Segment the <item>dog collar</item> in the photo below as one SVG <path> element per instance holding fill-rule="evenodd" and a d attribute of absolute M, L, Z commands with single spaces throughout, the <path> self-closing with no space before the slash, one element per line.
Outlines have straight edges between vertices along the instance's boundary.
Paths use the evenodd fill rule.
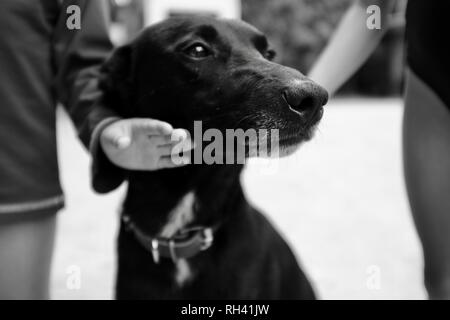
<path fill-rule="evenodd" d="M 213 243 L 213 232 L 215 228 L 198 226 L 180 230 L 179 232 L 172 237 L 168 238 L 160 237 L 152 237 L 147 235 L 132 221 L 128 215 L 124 214 L 122 220 L 127 231 L 132 232 L 137 240 L 146 250 L 151 252 L 154 261 L 157 265 L 160 261 L 160 257 L 171 258 L 174 263 L 179 259 L 192 257 L 203 251 L 207 250 Z"/>

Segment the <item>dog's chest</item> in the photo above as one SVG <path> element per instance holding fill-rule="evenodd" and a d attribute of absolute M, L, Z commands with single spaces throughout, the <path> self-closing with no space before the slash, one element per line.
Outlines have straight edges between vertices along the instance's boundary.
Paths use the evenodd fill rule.
<path fill-rule="evenodd" d="M 166 223 L 161 230 L 159 234 L 162 237 L 169 238 L 174 236 L 179 231 L 185 227 L 194 220 L 195 216 L 194 207 L 196 198 L 195 193 L 192 191 L 184 195 L 170 212 Z M 186 259 L 178 259 L 175 264 L 176 270 L 174 275 L 174 279 L 178 286 L 182 287 L 185 283 L 193 278 L 193 272 L 189 263 Z"/>

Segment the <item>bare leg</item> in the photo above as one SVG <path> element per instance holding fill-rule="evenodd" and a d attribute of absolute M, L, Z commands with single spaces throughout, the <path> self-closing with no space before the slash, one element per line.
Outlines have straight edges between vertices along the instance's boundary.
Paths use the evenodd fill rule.
<path fill-rule="evenodd" d="M 54 240 L 56 216 L 55 209 L 47 212 L 4 215 L 0 215 L 0 300 L 5 299 L 49 299 L 49 279 L 51 262 Z"/>
<path fill-rule="evenodd" d="M 403 130 L 404 165 L 406 184 L 412 212 L 418 233 L 422 243 L 424 255 L 425 276 L 425 284 L 431 299 L 450 299 L 450 293 L 450 111 L 438 97 L 414 73 L 408 72 L 405 102 L 405 108 Z"/>

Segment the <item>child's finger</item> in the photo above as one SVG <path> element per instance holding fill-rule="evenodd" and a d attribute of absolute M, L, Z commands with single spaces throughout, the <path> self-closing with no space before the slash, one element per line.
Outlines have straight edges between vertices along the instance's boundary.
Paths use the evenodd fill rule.
<path fill-rule="evenodd" d="M 129 124 L 133 132 L 140 132 L 144 131 L 147 134 L 153 135 L 157 134 L 164 135 L 169 135 L 172 133 L 173 129 L 169 123 L 153 119 L 144 119 L 138 118 L 140 119 L 129 119 Z"/>
<path fill-rule="evenodd" d="M 173 168 L 186 165 L 190 163 L 190 157 L 186 156 L 180 156 L 182 157 L 174 156 L 164 156 L 159 159 L 158 164 L 157 164 L 159 169 L 168 168 Z"/>

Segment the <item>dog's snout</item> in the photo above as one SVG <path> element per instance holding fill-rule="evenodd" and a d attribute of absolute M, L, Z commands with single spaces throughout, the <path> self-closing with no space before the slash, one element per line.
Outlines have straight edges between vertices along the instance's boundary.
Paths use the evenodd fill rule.
<path fill-rule="evenodd" d="M 297 112 L 301 113 L 310 111 L 314 111 L 325 105 L 328 99 L 328 94 L 325 89 L 312 82 L 291 86 L 283 91 L 283 96 L 290 108 Z"/>

